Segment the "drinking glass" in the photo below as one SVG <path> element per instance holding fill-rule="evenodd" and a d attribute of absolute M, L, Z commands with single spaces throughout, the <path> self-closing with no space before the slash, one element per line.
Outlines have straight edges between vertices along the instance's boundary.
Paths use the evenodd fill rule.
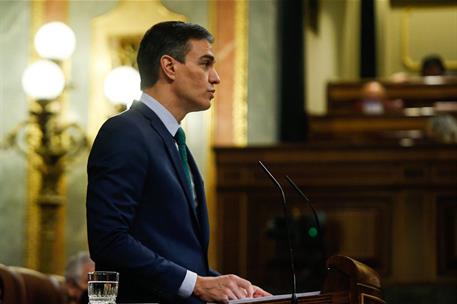
<path fill-rule="evenodd" d="M 119 273 L 110 271 L 97 271 L 93 272 L 88 272 L 88 288 L 89 304 L 115 304 L 116 302 L 117 293 L 118 289 Z"/>

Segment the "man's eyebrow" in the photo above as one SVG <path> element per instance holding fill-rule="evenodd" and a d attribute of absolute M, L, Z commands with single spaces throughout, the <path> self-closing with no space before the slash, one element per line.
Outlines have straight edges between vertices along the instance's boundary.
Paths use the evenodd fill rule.
<path fill-rule="evenodd" d="M 214 56 L 212 55 L 206 54 L 200 57 L 200 61 L 207 60 L 209 60 L 214 63 L 216 61 Z"/>

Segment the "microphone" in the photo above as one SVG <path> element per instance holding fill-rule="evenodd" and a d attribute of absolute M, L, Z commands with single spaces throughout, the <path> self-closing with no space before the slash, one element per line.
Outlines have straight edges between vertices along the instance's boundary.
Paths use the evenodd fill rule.
<path fill-rule="evenodd" d="M 304 198 L 308 205 L 311 209 L 312 210 L 315 222 L 318 229 L 318 234 L 320 235 L 322 231 L 321 230 L 320 223 L 316 212 L 313 206 L 308 198 L 301 190 L 293 181 L 290 177 L 286 175 L 285 177 L 286 179 L 289 183 L 299 194 L 302 198 Z"/>
<path fill-rule="evenodd" d="M 289 219 L 289 214 L 287 206 L 285 194 L 280 184 L 277 180 L 260 160 L 258 162 L 266 173 L 277 187 L 282 195 L 282 203 L 286 222 L 287 235 L 289 250 L 290 265 L 292 277 L 292 284 L 293 290 L 291 300 L 292 304 L 298 304 L 296 293 L 297 293 L 296 288 L 296 277 L 294 264 L 294 260 L 293 245 L 291 239 L 291 233 Z"/>
<path fill-rule="evenodd" d="M 320 248 L 324 259 L 324 263 L 325 265 L 325 260 L 327 255 L 324 243 L 322 236 L 322 232 L 319 219 L 315 210 L 309 199 L 293 181 L 290 177 L 286 175 L 285 177 L 286 179 L 289 183 L 296 191 L 307 203 L 310 208 L 311 208 L 314 218 L 315 223 L 317 227 L 317 232 L 319 243 Z"/>

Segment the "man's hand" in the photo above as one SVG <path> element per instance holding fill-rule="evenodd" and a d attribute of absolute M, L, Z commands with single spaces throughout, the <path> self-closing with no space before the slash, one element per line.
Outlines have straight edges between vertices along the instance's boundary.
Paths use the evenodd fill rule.
<path fill-rule="evenodd" d="M 253 297 L 255 298 L 269 296 L 273 295 L 257 286 L 253 285 L 254 290 Z"/>
<path fill-rule="evenodd" d="M 198 276 L 197 279 L 194 290 L 194 294 L 201 299 L 205 301 L 210 301 L 226 303 L 230 300 L 265 296 L 270 294 L 260 288 L 251 284 L 250 282 L 235 275 L 223 275 L 216 277 L 204 277 Z"/>

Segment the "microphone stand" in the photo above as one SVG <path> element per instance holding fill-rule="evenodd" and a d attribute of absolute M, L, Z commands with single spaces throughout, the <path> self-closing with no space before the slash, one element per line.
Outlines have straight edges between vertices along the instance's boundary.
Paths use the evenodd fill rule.
<path fill-rule="evenodd" d="M 321 249 L 324 259 L 326 258 L 327 254 L 326 255 L 326 250 L 322 236 L 322 232 L 319 219 L 318 218 L 317 214 L 311 202 L 308 198 L 301 190 L 293 181 L 289 176 L 285 176 L 286 179 L 289 183 L 307 203 L 308 205 L 311 209 L 313 214 L 315 223 L 317 227 L 319 241 L 319 245 Z M 324 263 L 325 265 L 325 260 Z"/>
<path fill-rule="evenodd" d="M 287 237 L 289 247 L 289 251 L 290 265 L 292 276 L 292 284 L 293 290 L 291 300 L 291 304 L 298 304 L 296 293 L 297 293 L 296 288 L 296 277 L 295 272 L 294 261 L 293 244 L 291 238 L 290 217 L 287 206 L 285 194 L 280 184 L 274 177 L 271 173 L 261 161 L 258 162 L 266 173 L 277 187 L 281 193 L 283 209 L 286 221 Z"/>
<path fill-rule="evenodd" d="M 319 234 L 321 233 L 321 229 L 317 214 L 309 199 L 308 198 L 301 190 L 292 180 L 289 176 L 285 176 L 286 179 L 289 183 L 300 195 L 300 196 L 306 200 L 313 213 L 314 219 L 318 229 Z"/>

